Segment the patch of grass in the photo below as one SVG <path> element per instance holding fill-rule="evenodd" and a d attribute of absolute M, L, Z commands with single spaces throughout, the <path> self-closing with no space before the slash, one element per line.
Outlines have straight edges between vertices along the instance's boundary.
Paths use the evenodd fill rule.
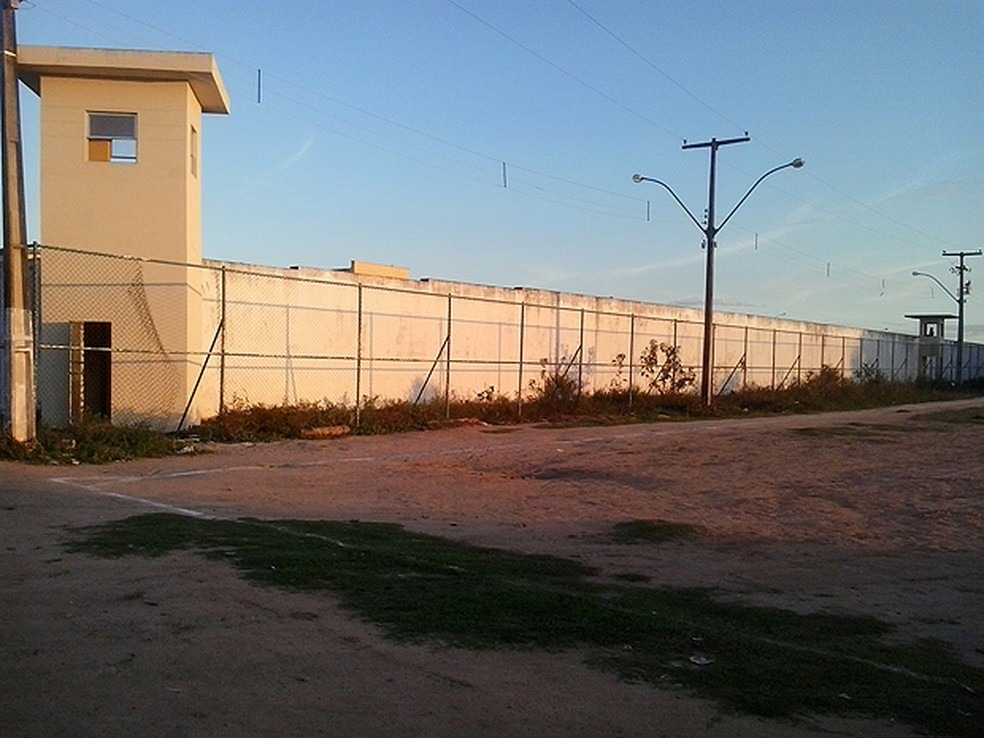
<path fill-rule="evenodd" d="M 651 580 L 649 576 L 633 572 L 621 572 L 613 575 L 613 578 L 619 581 L 634 583 L 645 583 Z"/>
<path fill-rule="evenodd" d="M 64 428 L 41 428 L 34 442 L 24 444 L 14 441 L 8 436 L 0 436 L 0 458 L 33 463 L 88 463 L 97 464 L 136 458 L 169 456 L 188 446 L 187 442 L 142 425 L 124 426 L 115 426 L 107 422 L 88 421 Z"/>
<path fill-rule="evenodd" d="M 886 436 L 895 433 L 901 433 L 910 432 L 916 429 L 911 426 L 895 424 L 882 424 L 848 423 L 848 424 L 817 427 L 806 427 L 793 429 L 800 434 L 815 437 L 841 437 L 880 439 L 884 440 Z"/>
<path fill-rule="evenodd" d="M 674 522 L 661 519 L 638 519 L 616 523 L 613 527 L 613 540 L 619 543 L 661 543 L 678 539 L 695 537 L 703 533 L 703 529 L 699 526 L 691 524 Z"/>
<path fill-rule="evenodd" d="M 926 414 L 919 415 L 914 418 L 915 421 L 935 422 L 964 425 L 984 425 L 984 409 L 980 408 L 967 408 L 959 410 L 949 410 Z"/>
<path fill-rule="evenodd" d="M 938 735 L 978 736 L 984 674 L 955 660 L 939 642 L 924 641 L 893 646 L 882 639 L 892 628 L 872 618 L 823 614 L 801 615 L 778 609 L 719 602 L 704 590 L 660 588 L 602 583 L 593 570 L 574 561 L 472 546 L 406 531 L 396 525 L 353 522 L 229 520 L 193 518 L 161 513 L 133 517 L 74 531 L 68 550 L 99 556 L 160 556 L 182 548 L 235 565 L 251 582 L 294 590 L 331 590 L 344 607 L 380 627 L 387 636 L 405 642 L 433 641 L 477 649 L 502 648 L 584 649 L 590 664 L 648 684 L 678 684 L 735 710 L 771 717 L 793 717 L 816 713 L 846 713 L 897 719 Z"/>

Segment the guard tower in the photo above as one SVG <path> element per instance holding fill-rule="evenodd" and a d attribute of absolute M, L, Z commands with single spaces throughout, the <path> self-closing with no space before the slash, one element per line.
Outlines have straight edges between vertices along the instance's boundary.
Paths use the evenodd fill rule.
<path fill-rule="evenodd" d="M 945 320 L 957 318 L 950 314 L 908 314 L 904 317 L 919 320 L 919 332 L 917 340 L 918 350 L 918 377 L 923 380 L 930 379 L 937 381 L 942 381 L 944 364 L 943 355 Z"/>
<path fill-rule="evenodd" d="M 211 54 L 23 46 L 18 49 L 19 77 L 40 99 L 40 144 L 42 344 L 57 347 L 40 355 L 38 379 L 44 420 L 52 424 L 79 419 L 87 414 L 127 421 L 141 420 L 165 427 L 173 423 L 191 392 L 202 352 L 201 264 L 201 122 L 203 113 L 228 114 L 228 97 Z"/>

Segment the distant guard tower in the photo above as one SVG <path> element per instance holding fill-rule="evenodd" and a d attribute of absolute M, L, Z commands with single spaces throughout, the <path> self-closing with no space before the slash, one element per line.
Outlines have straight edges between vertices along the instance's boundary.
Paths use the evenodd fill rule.
<path fill-rule="evenodd" d="M 41 353 L 38 376 L 44 421 L 56 424 L 90 415 L 169 426 L 191 393 L 202 355 L 201 278 L 201 199 L 200 169 L 202 113 L 228 114 L 228 98 L 212 54 L 20 46 L 18 53 L 19 78 L 41 99 L 41 234 L 42 248 L 42 344 L 60 348 Z M 109 255 L 102 258 L 62 248 Z M 131 255 L 155 262 L 120 258 Z"/>
<path fill-rule="evenodd" d="M 917 340 L 918 350 L 918 377 L 923 380 L 930 379 L 937 382 L 942 381 L 944 365 L 943 355 L 945 320 L 957 318 L 950 314 L 908 314 L 904 317 L 919 320 L 919 332 Z"/>

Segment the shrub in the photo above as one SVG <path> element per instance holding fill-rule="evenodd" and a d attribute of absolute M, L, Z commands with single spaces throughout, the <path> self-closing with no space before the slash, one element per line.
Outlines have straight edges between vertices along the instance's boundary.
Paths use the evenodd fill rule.
<path fill-rule="evenodd" d="M 350 424 L 354 421 L 352 411 L 344 406 L 326 402 L 302 402 L 291 405 L 270 406 L 261 404 L 249 405 L 243 400 L 237 398 L 220 414 L 205 420 L 191 430 L 203 440 L 224 442 L 237 441 L 267 441 L 283 438 L 299 438 L 302 430 L 326 426 Z"/>
<path fill-rule="evenodd" d="M 581 385 L 577 378 L 568 376 L 571 364 L 562 369 L 566 357 L 563 357 L 557 365 L 551 366 L 548 359 L 541 359 L 540 381 L 531 380 L 529 386 L 531 392 L 530 403 L 542 416 L 549 417 L 560 415 L 568 415 L 576 409 L 581 396 Z"/>
<path fill-rule="evenodd" d="M 675 395 L 680 394 L 693 388 L 696 376 L 692 369 L 684 367 L 680 358 L 680 347 L 652 339 L 640 358 L 640 373 L 649 379 L 648 392 L 664 395 Z"/>
<path fill-rule="evenodd" d="M 20 443 L 5 435 L 0 435 L 0 458 L 37 463 L 92 463 L 96 464 L 142 457 L 160 457 L 172 455 L 185 446 L 185 442 L 143 425 L 115 426 L 103 420 L 86 419 L 76 425 L 54 428 L 43 427 L 39 429 L 35 441 L 28 443 Z"/>

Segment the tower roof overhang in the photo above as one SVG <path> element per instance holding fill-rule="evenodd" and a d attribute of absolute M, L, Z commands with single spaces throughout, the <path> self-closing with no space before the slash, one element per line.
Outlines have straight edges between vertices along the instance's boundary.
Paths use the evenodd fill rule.
<path fill-rule="evenodd" d="M 55 77 L 125 81 L 170 82 L 178 81 L 188 83 L 205 113 L 229 114 L 229 98 L 212 54 L 195 52 L 151 51 L 63 47 L 18 46 L 18 77 L 37 94 L 41 93 L 40 80 L 45 77 Z"/>

